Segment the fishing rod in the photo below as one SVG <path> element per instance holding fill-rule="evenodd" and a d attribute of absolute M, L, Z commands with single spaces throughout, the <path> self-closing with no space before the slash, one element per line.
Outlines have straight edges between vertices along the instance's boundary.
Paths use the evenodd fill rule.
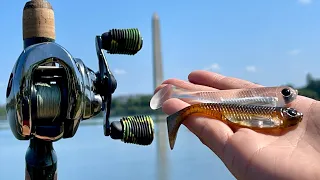
<path fill-rule="evenodd" d="M 52 143 L 65 139 L 72 138 L 76 133 L 81 121 L 88 120 L 103 112 L 103 134 L 113 139 L 133 144 L 146 146 L 151 144 L 154 138 L 154 125 L 150 116 L 134 116 L 124 117 L 117 121 L 109 122 L 112 95 L 117 87 L 117 82 L 109 67 L 105 52 L 109 54 L 134 55 L 142 48 L 143 40 L 138 29 L 134 28 L 128 29 L 113 29 L 95 37 L 95 43 L 99 69 L 95 72 L 85 65 L 84 61 L 74 56 L 66 49 L 55 41 L 54 13 L 50 4 L 43 0 L 33 0 L 26 3 L 24 9 L 23 27 L 24 49 L 18 58 L 9 77 L 6 94 L 6 110 L 11 130 L 16 139 L 30 141 L 26 152 L 25 159 L 26 166 L 25 173 L 25 180 L 57 180 L 57 165 L 58 159 Z"/>

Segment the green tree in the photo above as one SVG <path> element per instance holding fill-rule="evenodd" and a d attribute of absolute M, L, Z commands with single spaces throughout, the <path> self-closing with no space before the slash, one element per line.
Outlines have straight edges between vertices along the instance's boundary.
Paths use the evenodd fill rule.
<path fill-rule="evenodd" d="M 304 88 L 300 88 L 302 89 L 298 89 L 299 96 L 300 95 L 305 96 L 311 98 L 318 100 L 319 100 L 319 96 L 320 97 L 318 93 L 317 92 L 310 89 Z"/>

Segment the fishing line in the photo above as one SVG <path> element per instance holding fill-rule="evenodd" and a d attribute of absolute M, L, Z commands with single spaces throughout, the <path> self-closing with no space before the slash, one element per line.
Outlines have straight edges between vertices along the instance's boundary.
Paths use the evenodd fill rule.
<path fill-rule="evenodd" d="M 43 118 L 50 119 L 48 118 L 53 118 L 52 122 L 53 121 L 54 121 L 56 117 L 60 115 L 61 97 L 60 89 L 58 85 L 54 84 L 38 83 L 35 86 L 36 91 L 36 95 L 37 111 L 36 115 L 38 119 Z"/>

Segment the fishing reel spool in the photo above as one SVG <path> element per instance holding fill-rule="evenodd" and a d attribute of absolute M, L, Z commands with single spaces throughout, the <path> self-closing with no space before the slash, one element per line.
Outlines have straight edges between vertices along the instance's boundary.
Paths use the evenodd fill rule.
<path fill-rule="evenodd" d="M 109 122 L 112 95 L 115 91 L 117 87 L 117 82 L 108 65 L 107 60 L 103 52 L 104 49 L 110 54 L 135 55 L 142 47 L 143 41 L 138 29 L 113 29 L 108 32 L 104 33 L 100 36 L 96 36 L 96 50 L 98 58 L 99 68 L 98 72 L 95 72 L 86 66 L 82 60 L 73 56 L 62 46 L 54 42 L 46 42 L 33 45 L 26 48 L 21 54 L 15 64 L 9 79 L 6 95 L 7 101 L 6 107 L 8 120 L 13 134 L 19 140 L 27 140 L 34 138 L 52 142 L 60 140 L 62 138 L 72 138 L 76 133 L 79 125 L 82 120 L 89 119 L 104 111 L 104 120 L 103 127 L 105 136 L 109 136 L 114 139 L 120 139 L 126 143 L 132 143 L 142 145 L 148 145 L 152 143 L 154 135 L 153 122 L 149 116 L 141 116 L 125 117 L 119 121 Z"/>

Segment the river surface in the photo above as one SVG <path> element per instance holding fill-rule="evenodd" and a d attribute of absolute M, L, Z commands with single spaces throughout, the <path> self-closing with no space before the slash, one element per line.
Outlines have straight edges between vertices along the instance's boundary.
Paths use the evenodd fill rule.
<path fill-rule="evenodd" d="M 157 144 L 159 140 L 157 136 L 150 146 L 141 146 L 129 144 L 125 144 L 120 141 L 114 140 L 103 135 L 102 120 L 96 119 L 92 123 L 82 122 L 75 136 L 70 139 L 63 139 L 53 144 L 58 157 L 58 180 L 86 180 L 90 179 L 95 180 L 156 180 L 161 179 L 166 180 L 207 180 L 220 179 L 227 180 L 235 179 L 230 173 L 218 157 L 214 154 L 206 147 L 186 128 L 182 125 L 178 134 L 177 141 L 173 151 L 165 144 L 166 153 L 162 153 L 162 157 L 167 157 L 166 160 L 159 161 Z M 28 141 L 20 141 L 16 140 L 9 129 L 7 121 L 0 121 L 0 180 L 24 180 L 25 154 L 28 145 Z M 156 132 L 161 123 L 155 123 Z"/>

